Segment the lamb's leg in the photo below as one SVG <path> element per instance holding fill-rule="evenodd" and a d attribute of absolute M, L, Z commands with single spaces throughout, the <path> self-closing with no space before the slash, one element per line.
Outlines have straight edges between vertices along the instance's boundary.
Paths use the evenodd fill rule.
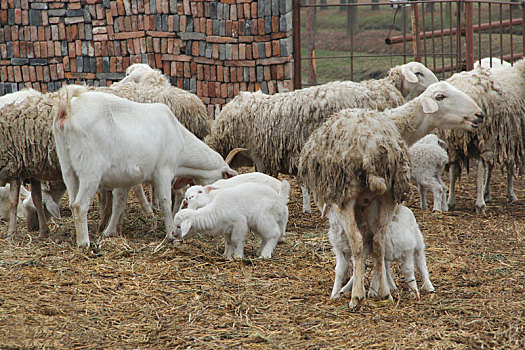
<path fill-rule="evenodd" d="M 153 215 L 153 211 L 146 197 L 142 184 L 137 185 L 132 187 L 134 193 L 137 198 L 142 210 L 146 215 L 151 216 Z"/>
<path fill-rule="evenodd" d="M 514 167 L 510 164 L 506 164 L 507 170 L 507 197 L 508 203 L 513 203 L 517 201 L 518 199 L 514 192 L 513 185 Z"/>
<path fill-rule="evenodd" d="M 227 232 L 223 234 L 225 241 L 225 247 L 224 252 L 223 254 L 226 258 L 231 259 L 233 255 L 233 251 L 231 241 L 231 233 L 229 232 Z"/>
<path fill-rule="evenodd" d="M 441 188 L 442 188 L 441 193 L 441 202 L 442 208 L 441 206 L 441 211 L 446 212 L 448 211 L 447 194 L 447 188 L 440 176 L 438 176 L 437 179 L 440 184 Z"/>
<path fill-rule="evenodd" d="M 424 251 L 424 247 L 418 247 L 414 253 L 415 257 L 415 267 L 417 270 L 423 283 L 420 288 L 428 292 L 434 292 L 434 288 L 429 278 L 429 273 L 427 268 L 425 252 Z"/>
<path fill-rule="evenodd" d="M 403 274 L 405 281 L 410 289 L 418 300 L 420 299 L 419 290 L 418 292 L 417 283 L 414 274 L 414 258 L 413 254 L 406 254 L 403 258 L 401 262 L 401 270 Z"/>
<path fill-rule="evenodd" d="M 337 205 L 333 205 L 334 211 L 346 234 L 349 240 L 353 257 L 355 261 L 363 261 L 363 236 L 357 225 L 354 209 L 355 208 L 356 200 L 352 199 L 345 205 L 344 210 Z M 357 307 L 365 297 L 364 286 L 364 269 L 362 264 L 358 263 L 353 263 L 353 275 L 352 296 L 349 305 L 352 309 Z"/>
<path fill-rule="evenodd" d="M 391 293 L 395 291 L 397 288 L 393 275 L 391 267 L 391 263 L 390 261 L 386 261 L 385 264 L 385 271 L 387 276 L 387 280 Z"/>
<path fill-rule="evenodd" d="M 303 200 L 303 213 L 311 213 L 311 204 L 310 195 L 308 189 L 303 185 L 301 185 L 302 196 Z"/>
<path fill-rule="evenodd" d="M 492 163 L 488 163 L 487 165 L 486 176 L 484 194 L 484 201 L 490 203 L 492 200 L 490 188 L 490 183 L 494 166 L 494 164 Z"/>
<path fill-rule="evenodd" d="M 475 206 L 476 208 L 476 213 L 480 213 L 485 216 L 485 211 L 486 205 L 484 200 L 484 196 L 486 177 L 486 165 L 484 160 L 480 158 L 478 162 L 477 173 L 477 197 Z"/>
<path fill-rule="evenodd" d="M 102 235 L 104 238 L 118 235 L 117 234 L 117 227 L 124 212 L 126 207 L 126 203 L 128 198 L 129 188 L 125 187 L 126 188 L 115 188 L 112 192 L 113 196 L 112 207 L 112 211 L 110 219 L 108 224 Z"/>
<path fill-rule="evenodd" d="M 446 204 L 441 202 L 444 196 L 443 195 L 443 187 L 441 183 L 437 178 L 433 177 L 434 178 L 427 179 L 427 180 L 424 184 L 424 186 L 430 188 L 433 194 L 433 211 L 441 211 L 445 205 Z"/>
<path fill-rule="evenodd" d="M 242 259 L 244 251 L 244 244 L 248 231 L 248 226 L 244 225 L 235 225 L 232 231 L 231 236 L 231 248 L 233 251 L 233 258 L 237 258 Z"/>
<path fill-rule="evenodd" d="M 282 243 L 285 242 L 286 228 L 288 222 L 289 216 L 289 211 L 287 206 L 286 206 L 282 216 L 281 215 L 278 219 L 278 223 L 280 228 L 280 236 L 278 242 L 278 243 Z"/>
<path fill-rule="evenodd" d="M 334 213 L 330 211 L 328 215 L 329 221 L 330 226 L 328 236 L 329 236 L 329 240 L 332 245 L 333 249 L 336 259 L 335 274 L 334 283 L 331 295 L 332 299 L 338 298 L 340 294 L 341 287 L 348 277 L 349 262 L 346 258 L 343 250 L 341 246 L 344 241 L 342 235 L 344 235 L 343 228 L 337 220 Z"/>
<path fill-rule="evenodd" d="M 12 242 L 16 233 L 17 229 L 17 210 L 19 198 L 20 190 L 20 184 L 21 184 L 19 179 L 13 179 L 8 183 L 10 183 L 9 204 L 9 222 L 7 240 Z"/>
<path fill-rule="evenodd" d="M 461 171 L 461 168 L 459 162 L 451 162 L 449 168 L 449 189 L 448 204 L 448 208 L 449 210 L 453 210 L 456 206 L 456 200 L 455 185 Z"/>
<path fill-rule="evenodd" d="M 89 247 L 90 243 L 89 235 L 88 231 L 87 214 L 90 204 L 97 190 L 100 178 L 95 179 L 90 179 L 80 180 L 78 192 L 76 198 L 75 197 L 71 208 L 73 213 L 75 223 L 77 243 L 77 246 L 82 248 Z"/>
<path fill-rule="evenodd" d="M 43 239 L 47 238 L 49 234 L 49 228 L 47 224 L 47 220 L 45 215 L 43 206 L 42 195 L 41 182 L 34 178 L 30 179 L 31 192 L 31 196 L 32 200 L 37 212 L 39 227 L 39 238 Z"/>
<path fill-rule="evenodd" d="M 384 259 L 385 239 L 386 231 L 391 222 L 395 206 L 392 199 L 387 194 L 379 198 L 379 210 L 378 225 L 373 236 L 373 241 L 372 254 L 376 261 L 378 278 L 379 283 L 378 296 L 381 298 L 387 298 L 391 299 L 390 289 L 388 287 L 384 265 Z"/>
<path fill-rule="evenodd" d="M 420 208 L 423 210 L 429 209 L 428 208 L 426 197 L 426 189 L 424 185 L 422 184 L 418 184 L 418 190 L 420 197 Z"/>

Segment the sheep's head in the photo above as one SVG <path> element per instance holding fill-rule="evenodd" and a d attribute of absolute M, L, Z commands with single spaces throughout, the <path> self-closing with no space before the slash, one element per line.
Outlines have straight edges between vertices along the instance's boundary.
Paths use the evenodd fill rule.
<path fill-rule="evenodd" d="M 439 81 L 433 72 L 422 64 L 418 62 L 411 62 L 401 66 L 402 82 L 402 93 L 404 97 L 408 96 L 411 93 L 418 95 L 425 91 L 427 87 Z"/>
<path fill-rule="evenodd" d="M 418 97 L 421 106 L 427 118 L 425 118 L 430 127 L 435 127 L 445 129 L 461 128 L 470 131 L 478 128 L 484 117 L 483 113 L 479 106 L 466 94 L 447 82 L 443 81 L 428 87 L 426 91 Z"/>

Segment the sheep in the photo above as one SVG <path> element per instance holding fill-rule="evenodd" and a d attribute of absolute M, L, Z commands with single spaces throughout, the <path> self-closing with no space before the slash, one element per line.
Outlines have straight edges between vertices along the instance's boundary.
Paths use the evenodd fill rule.
<path fill-rule="evenodd" d="M 212 184 L 213 188 L 221 189 L 235 187 L 241 184 L 248 183 L 257 183 L 266 185 L 273 189 L 277 193 L 281 193 L 285 198 L 289 199 L 289 184 L 286 190 L 286 180 L 281 181 L 275 178 L 265 174 L 257 172 L 243 174 L 227 179 L 221 179 Z M 186 208 L 193 209 L 197 209 L 201 208 L 210 202 L 214 195 L 219 191 L 206 192 L 202 186 L 192 186 L 186 191 L 179 210 Z M 286 208 L 286 216 L 279 222 L 281 234 L 278 242 L 284 242 L 286 227 L 288 220 L 288 208 Z"/>
<path fill-rule="evenodd" d="M 141 63 L 136 63 L 129 66 L 126 70 L 126 76 L 120 81 L 112 85 L 114 88 L 118 84 L 122 84 L 132 82 L 140 84 L 155 85 L 159 87 L 167 88 L 171 87 L 171 85 L 167 78 L 162 74 L 159 70 L 151 68 L 149 65 Z"/>
<path fill-rule="evenodd" d="M 489 70 L 480 68 L 467 72 L 456 73 L 446 81 L 465 92 L 480 105 L 484 113 L 488 118 L 484 125 L 473 133 L 451 130 L 438 133 L 438 137 L 448 143 L 450 160 L 449 173 L 450 179 L 449 184 L 448 207 L 452 210 L 456 205 L 455 184 L 463 166 L 467 169 L 470 159 L 478 159 L 477 180 L 477 195 L 475 207 L 477 213 L 485 214 L 486 206 L 485 198 L 490 201 L 490 189 L 488 185 L 492 169 L 496 163 L 507 169 L 507 199 L 510 204 L 517 200 L 512 187 L 514 171 L 523 167 L 525 157 L 525 146 L 523 136 L 525 128 L 525 86 L 523 71 L 520 72 L 518 67 L 498 66 Z"/>
<path fill-rule="evenodd" d="M 430 84 L 438 81 L 435 75 L 421 63 L 411 62 L 391 69 L 387 77 L 379 80 L 369 80 L 358 83 L 350 81 L 339 81 L 289 92 L 266 95 L 261 92 L 241 94 L 225 105 L 213 124 L 211 134 L 204 139 L 206 143 L 223 155 L 233 148 L 238 147 L 247 148 L 246 154 L 254 163 L 257 171 L 276 176 L 278 172 L 296 175 L 299 154 L 308 136 L 334 113 L 345 108 L 366 108 L 382 110 L 404 104 L 404 97 L 411 93 L 419 94 Z M 305 187 L 303 185 L 303 212 L 310 212 L 310 200 Z"/>
<path fill-rule="evenodd" d="M 0 97 L 0 108 L 8 104 L 13 103 L 17 104 L 24 100 L 25 98 L 30 97 L 37 97 L 42 95 L 41 93 L 36 90 L 29 88 L 30 89 L 26 89 L 16 92 L 7 94 Z"/>
<path fill-rule="evenodd" d="M 65 184 L 62 182 L 44 182 L 42 185 L 42 201 L 46 223 L 53 217 L 57 219 L 61 219 L 60 210 L 60 202 L 66 190 Z M 32 200 L 32 194 L 22 186 L 21 188 L 21 192 L 25 197 L 22 203 L 23 210 L 22 213 L 26 220 L 27 229 L 30 231 L 35 231 L 39 229 L 39 222 L 37 210 Z"/>
<path fill-rule="evenodd" d="M 177 119 L 165 104 L 144 104 L 133 102 L 107 93 L 90 91 L 80 86 L 65 86 L 59 92 L 59 109 L 53 120 L 53 132 L 63 177 L 68 191 L 70 204 L 74 216 L 78 247 L 87 247 L 90 243 L 87 226 L 87 210 L 92 199 L 98 188 L 113 189 L 113 210 L 108 225 L 104 231 L 103 237 L 115 234 L 118 221 L 125 207 L 125 203 L 130 187 L 142 183 L 152 183 L 156 188 L 164 217 L 167 239 L 173 239 L 173 218 L 171 214 L 171 180 L 177 177 L 176 186 L 181 187 L 193 180 L 198 183 L 209 184 L 219 179 L 238 175 L 225 162 L 222 157 L 185 128 Z"/>
<path fill-rule="evenodd" d="M 409 287 L 419 300 L 420 295 L 414 275 L 414 267 L 416 268 L 422 281 L 422 289 L 428 292 L 434 292 L 434 287 L 430 281 L 426 262 L 424 238 L 418 226 L 413 213 L 410 209 L 402 205 L 397 205 L 393 218 L 385 233 L 385 269 L 387 281 L 391 292 L 397 289 L 390 266 L 392 262 L 397 261 L 401 263 L 401 270 Z M 333 212 L 330 212 L 330 220 L 329 239 L 336 257 L 335 278 L 331 298 L 334 299 L 347 292 L 352 288 L 353 278 L 341 289 L 344 278 L 348 275 L 349 262 L 352 258 L 348 238 L 343 233 L 343 229 L 337 221 Z M 364 239 L 363 245 L 364 251 L 363 257 L 366 257 L 372 248 L 371 236 L 369 233 Z M 379 284 L 376 272 L 372 277 L 370 289 L 372 295 L 378 290 Z"/>
<path fill-rule="evenodd" d="M 426 200 L 426 189 L 428 188 L 432 191 L 434 199 L 433 211 L 448 211 L 446 195 L 447 188 L 441 178 L 442 173 L 449 160 L 447 152 L 447 147 L 446 143 L 433 134 L 429 134 L 414 144 L 409 150 L 412 166 L 412 176 L 417 186 L 420 197 L 420 207 L 423 211 L 428 208 Z"/>
<path fill-rule="evenodd" d="M 493 67 L 502 65 L 506 66 L 510 66 L 512 65 L 508 62 L 500 58 L 494 57 L 486 57 L 482 59 L 474 62 L 474 69 L 477 69 L 478 67 L 489 68 L 489 69 Z"/>
<path fill-rule="evenodd" d="M 199 232 L 222 233 L 225 239 L 225 246 L 224 255 L 228 258 L 244 258 L 244 242 L 247 234 L 250 229 L 259 235 L 262 239 L 261 245 L 256 254 L 263 258 L 271 258 L 274 249 L 281 235 L 281 223 L 289 213 L 287 208 L 289 187 L 288 181 L 282 181 L 280 193 L 276 193 L 271 187 L 258 183 L 243 183 L 233 187 L 219 189 L 212 186 L 205 186 L 200 196 L 207 196 L 211 192 L 216 192 L 209 203 L 198 209 L 183 209 L 175 215 L 174 222 L 182 239 L 192 233 Z M 197 197 L 196 201 L 201 201 Z"/>
<path fill-rule="evenodd" d="M 445 81 L 430 85 L 421 95 L 399 107 L 382 112 L 362 109 L 346 109 L 337 113 L 312 133 L 302 150 L 299 161 L 298 180 L 312 191 L 319 207 L 325 204 L 334 212 L 350 242 L 352 255 L 357 262 L 363 261 L 363 239 L 370 232 L 373 244 L 372 255 L 376 260 L 379 285 L 377 292 L 378 297 L 391 297 L 384 270 L 385 233 L 392 220 L 396 205 L 404 199 L 410 188 L 410 161 L 408 153 L 408 147 L 437 127 L 442 128 L 463 128 L 467 130 L 474 130 L 484 118 L 481 110 L 471 98 Z M 357 308 L 364 297 L 364 272 L 361 262 L 353 265 L 354 280 L 350 308 Z"/>
<path fill-rule="evenodd" d="M 9 181 L 10 185 L 9 203 L 10 207 L 8 237 L 12 239 L 16 230 L 16 221 L 21 181 L 23 179 L 29 179 L 32 192 L 32 199 L 38 212 L 40 237 L 45 238 L 49 232 L 42 203 L 41 181 L 61 181 L 62 177 L 54 143 L 52 137 L 52 116 L 56 110 L 54 106 L 56 93 L 41 94 L 34 92 L 17 102 L 4 105 L 1 110 L 0 129 L 0 180 L 1 185 Z M 20 96 L 20 92 L 14 94 Z"/>

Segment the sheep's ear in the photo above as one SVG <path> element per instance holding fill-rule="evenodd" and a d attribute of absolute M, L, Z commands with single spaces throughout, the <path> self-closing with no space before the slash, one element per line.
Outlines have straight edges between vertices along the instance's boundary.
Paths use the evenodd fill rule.
<path fill-rule="evenodd" d="M 59 219 L 61 218 L 60 212 L 59 205 L 53 201 L 50 201 L 45 203 L 45 207 L 54 218 Z"/>
<path fill-rule="evenodd" d="M 418 81 L 418 79 L 415 73 L 408 69 L 402 69 L 402 72 L 403 76 L 408 82 L 413 83 L 417 83 Z"/>
<path fill-rule="evenodd" d="M 208 193 L 209 193 L 214 190 L 218 190 L 220 188 L 212 185 L 208 185 L 204 187 L 205 192 Z"/>
<path fill-rule="evenodd" d="M 448 148 L 448 146 L 446 142 L 442 140 L 438 140 L 438 144 L 444 149 L 447 150 Z"/>
<path fill-rule="evenodd" d="M 189 232 L 191 228 L 192 224 L 191 220 L 187 219 L 181 223 L 181 237 L 184 238 Z"/>
<path fill-rule="evenodd" d="M 439 108 L 439 107 L 436 101 L 434 101 L 431 97 L 425 96 L 423 96 L 420 101 L 421 105 L 423 108 L 423 112 L 429 114 L 427 113 L 432 113 L 436 112 Z"/>

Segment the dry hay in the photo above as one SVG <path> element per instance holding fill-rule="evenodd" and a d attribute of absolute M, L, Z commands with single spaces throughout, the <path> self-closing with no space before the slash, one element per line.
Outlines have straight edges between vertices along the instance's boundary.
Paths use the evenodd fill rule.
<path fill-rule="evenodd" d="M 21 228 L 15 246 L 0 240 L 0 349 L 38 348 L 138 348 L 265 349 L 270 348 L 333 349 L 353 347 L 366 348 L 432 348 L 436 349 L 525 348 L 525 276 L 523 204 L 506 205 L 503 186 L 493 188 L 495 201 L 487 206 L 487 217 L 478 217 L 470 208 L 474 179 L 471 174 L 461 179 L 458 195 L 458 210 L 444 214 L 422 213 L 417 207 L 418 199 L 415 195 L 408 204 L 414 211 L 426 240 L 430 276 L 437 292 L 423 295 L 420 301 L 413 300 L 404 286 L 394 294 L 395 303 L 370 300 L 356 313 L 348 309 L 349 295 L 333 302 L 329 297 L 332 286 L 335 260 L 326 236 L 327 222 L 316 213 L 312 216 L 302 214 L 301 197 L 294 181 L 287 240 L 278 246 L 271 261 L 254 258 L 258 243 L 252 238 L 247 242 L 245 260 L 230 261 L 222 257 L 223 242 L 221 237 L 197 237 L 178 244 L 159 245 L 163 237 L 161 219 L 156 232 L 134 202 L 125 217 L 123 237 L 104 240 L 98 248 L 87 250 L 74 248 L 74 230 L 69 210 L 62 204 L 63 221 L 53 227 L 50 241 L 37 241 L 37 233 L 27 233 Z M 516 184 L 518 198 L 525 199 L 525 183 L 520 179 Z M 90 216 L 90 232 L 96 232 L 97 214 L 93 207 Z M 499 172 L 495 184 L 505 183 Z M 403 284 L 396 270 L 397 285 Z M 6 233 L 7 225 L 1 224 L 0 229 Z"/>

